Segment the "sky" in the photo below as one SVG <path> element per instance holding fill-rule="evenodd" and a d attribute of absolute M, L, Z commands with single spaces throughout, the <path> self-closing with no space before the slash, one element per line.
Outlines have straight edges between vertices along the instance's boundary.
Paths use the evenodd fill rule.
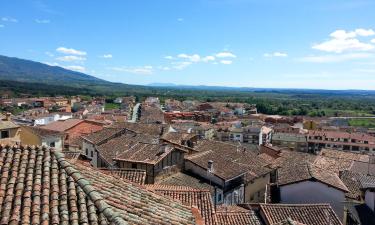
<path fill-rule="evenodd" d="M 375 90 L 375 0 L 369 0 L 177 0 L 37 0 L 0 0 L 0 55 L 22 58 L 83 72 L 106 80 L 132 84 L 169 83 L 185 85 L 209 85 L 243 87 L 329 89 L 362 89 Z"/>

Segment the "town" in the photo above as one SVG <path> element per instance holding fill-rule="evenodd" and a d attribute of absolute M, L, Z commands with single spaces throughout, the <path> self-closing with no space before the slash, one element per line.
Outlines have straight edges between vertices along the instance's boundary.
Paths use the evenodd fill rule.
<path fill-rule="evenodd" d="M 26 96 L 15 98 L 5 95 L 0 100 L 0 106 L 3 110 L 0 123 L 0 214 L 1 224 L 141 224 L 258 225 L 375 225 L 375 129 L 347 124 L 350 117 L 324 117 L 267 115 L 258 112 L 256 104 L 232 102 L 205 102 L 194 100 L 161 99 L 157 96 L 144 97 L 126 96 L 109 99 L 105 97 L 71 96 L 39 97 Z"/>

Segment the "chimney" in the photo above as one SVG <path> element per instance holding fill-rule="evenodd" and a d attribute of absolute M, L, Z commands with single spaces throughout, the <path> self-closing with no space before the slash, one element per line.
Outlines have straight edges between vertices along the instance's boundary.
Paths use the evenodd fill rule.
<path fill-rule="evenodd" d="M 208 160 L 207 169 L 208 172 L 211 173 L 213 172 L 213 161 L 212 160 Z"/>
<path fill-rule="evenodd" d="M 5 115 L 5 119 L 3 120 L 8 121 L 12 120 L 10 119 L 11 115 L 11 113 L 7 112 Z"/>

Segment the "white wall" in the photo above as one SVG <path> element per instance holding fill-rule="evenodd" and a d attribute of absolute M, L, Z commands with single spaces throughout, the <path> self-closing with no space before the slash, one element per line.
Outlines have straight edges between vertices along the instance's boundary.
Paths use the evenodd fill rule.
<path fill-rule="evenodd" d="M 344 208 L 343 203 L 345 200 L 345 193 L 337 189 L 330 187 L 327 185 L 319 182 L 309 181 L 304 181 L 302 182 L 286 185 L 280 187 L 280 203 L 295 204 L 323 203 L 329 203 L 338 216 L 340 220 L 343 220 L 343 212 Z"/>
<path fill-rule="evenodd" d="M 98 167 L 97 153 L 95 149 L 95 147 L 92 143 L 85 141 L 83 141 L 82 150 L 82 154 L 84 155 L 89 159 L 91 159 L 91 165 L 95 167 Z M 93 157 L 90 156 L 93 155 Z"/>
<path fill-rule="evenodd" d="M 367 206 L 375 212 L 375 193 L 374 191 L 366 190 L 365 195 L 365 202 Z"/>
<path fill-rule="evenodd" d="M 63 146 L 62 138 L 60 137 L 44 137 L 42 140 L 42 146 L 45 146 L 50 147 L 52 142 L 53 143 L 55 144 L 55 149 L 62 150 Z"/>

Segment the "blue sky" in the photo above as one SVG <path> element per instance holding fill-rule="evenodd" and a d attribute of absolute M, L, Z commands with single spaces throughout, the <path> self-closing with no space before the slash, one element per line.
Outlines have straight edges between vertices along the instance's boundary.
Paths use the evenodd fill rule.
<path fill-rule="evenodd" d="M 375 89 L 375 0 L 316 0 L 312 1 L 270 0 L 138 0 L 99 1 L 67 0 L 34 1 L 30 0 L 0 0 L 0 54 L 29 59 L 84 72 L 107 80 L 135 84 L 164 83 L 253 87 L 348 89 Z"/>

